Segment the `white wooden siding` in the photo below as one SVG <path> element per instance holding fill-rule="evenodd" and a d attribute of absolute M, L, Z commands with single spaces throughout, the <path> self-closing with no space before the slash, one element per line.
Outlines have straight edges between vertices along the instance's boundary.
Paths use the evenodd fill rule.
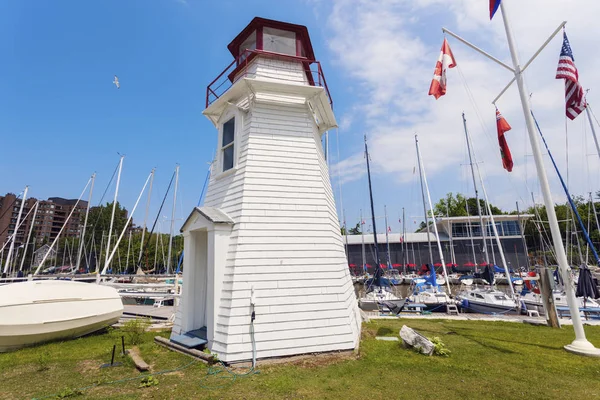
<path fill-rule="evenodd" d="M 328 172 L 317 127 L 306 104 L 261 102 L 259 98 L 274 98 L 268 94 L 257 94 L 244 115 L 243 129 L 238 132 L 235 145 L 239 146 L 237 165 L 234 171 L 226 175 L 211 177 L 204 205 L 219 208 L 234 220 L 224 268 L 223 283 L 218 306 L 212 351 L 227 362 L 250 359 L 252 352 L 249 329 L 251 288 L 255 289 L 256 303 L 255 337 L 258 358 L 347 349 L 352 349 L 358 344 L 360 328 L 353 285 L 350 277 Z M 280 79 L 282 74 L 289 78 L 295 76 L 280 65 L 280 60 L 263 60 L 255 66 L 257 72 L 270 73 L 270 67 Z M 305 75 L 297 63 L 297 73 Z"/>

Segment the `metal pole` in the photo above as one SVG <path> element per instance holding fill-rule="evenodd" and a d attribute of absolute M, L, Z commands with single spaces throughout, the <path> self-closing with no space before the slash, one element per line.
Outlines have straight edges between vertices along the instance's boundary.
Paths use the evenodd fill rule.
<path fill-rule="evenodd" d="M 487 228 L 484 223 L 480 205 L 478 192 L 475 175 L 472 157 L 471 150 L 470 141 L 466 124 L 466 119 L 463 111 L 462 115 L 464 130 L 466 139 L 470 165 L 471 169 L 477 207 L 478 214 L 480 222 L 481 231 L 483 242 L 483 250 L 486 263 L 489 265 L 489 257 L 487 249 L 487 243 L 486 234 Z M 506 278 L 510 280 L 510 275 Z"/>
<path fill-rule="evenodd" d="M 111 236 L 113 228 L 115 213 L 117 204 L 118 192 L 120 183 L 120 179 L 121 175 L 124 156 L 121 156 L 118 169 L 118 173 L 114 197 L 110 224 L 108 232 L 107 242 L 106 246 L 105 265 L 103 269 L 103 273 L 108 269 L 110 248 L 111 242 Z"/>
<path fill-rule="evenodd" d="M 172 215 L 170 229 L 169 243 L 168 247 L 167 270 L 167 274 L 170 274 L 172 249 L 173 235 L 175 220 L 176 206 L 177 194 L 178 184 L 179 168 L 179 164 L 176 167 L 176 174 L 173 201 Z"/>
<path fill-rule="evenodd" d="M 373 232 L 375 251 L 375 260 L 376 264 L 375 273 L 372 281 L 374 286 L 381 286 L 381 276 L 382 272 L 381 270 L 379 253 L 378 248 L 376 221 L 374 211 L 374 207 L 372 189 L 371 179 L 370 174 L 370 168 L 368 148 L 367 143 L 366 134 L 364 138 L 365 142 L 365 151 L 367 166 L 368 180 L 370 201 L 372 221 L 373 227 Z"/>
<path fill-rule="evenodd" d="M 528 67 L 541 52 L 549 43 L 560 31 L 565 25 L 566 25 L 567 21 L 563 21 L 556 29 L 548 38 L 544 43 L 529 60 L 524 66 L 521 71 L 521 72 L 525 71 Z M 505 87 L 501 92 L 492 102 L 494 105 L 498 100 L 506 91 L 512 84 L 516 79 L 514 76 L 512 79 Z"/>
<path fill-rule="evenodd" d="M 490 221 L 492 225 L 492 228 L 499 251 L 504 270 L 507 278 L 511 293 L 515 293 L 511 278 L 509 269 L 506 261 L 504 252 L 499 236 L 495 222 L 485 188 L 478 165 L 477 170 L 485 200 L 490 217 Z"/>
<path fill-rule="evenodd" d="M 22 271 L 27 253 L 28 246 L 31 238 L 32 233 L 35 223 L 35 219 L 37 215 L 39 205 L 39 201 L 37 201 L 36 200 L 34 213 L 30 224 L 30 228 L 25 246 L 22 260 L 20 266 L 19 271 Z M 34 245 L 34 249 L 35 251 L 35 247 Z"/>
<path fill-rule="evenodd" d="M 384 207 L 385 218 L 386 232 L 386 238 L 387 250 L 388 268 L 391 268 L 391 258 L 390 254 L 389 235 L 388 236 L 389 229 L 387 215 L 387 210 L 385 204 Z"/>
<path fill-rule="evenodd" d="M 126 270 L 128 270 L 129 260 L 130 253 L 131 247 L 132 231 L 130 228 L 129 235 L 128 246 L 127 250 L 126 261 Z"/>
<path fill-rule="evenodd" d="M 451 294 L 451 290 L 448 276 L 444 259 L 443 254 L 442 248 L 440 243 L 438 230 L 434 215 L 432 215 L 433 224 L 438 249 L 441 262 L 448 291 L 448 294 Z M 429 206 L 433 214 L 433 207 L 430 195 L 425 172 L 424 167 L 422 163 L 420 152 L 418 144 L 418 139 L 415 134 L 415 139 L 417 151 L 417 155 L 419 164 L 419 168 L 422 173 L 422 178 L 426 189 Z"/>
<path fill-rule="evenodd" d="M 478 272 L 477 264 L 477 260 L 475 250 L 475 246 L 473 237 L 472 224 L 471 225 L 468 203 L 465 197 L 465 205 L 467 216 L 468 231 L 471 244 L 472 253 L 473 257 L 473 261 L 475 265 L 475 272 Z"/>
<path fill-rule="evenodd" d="M 403 248 L 402 246 L 403 256 L 403 264 L 404 272 L 406 275 L 407 269 L 406 271 L 407 263 L 407 257 L 406 250 L 407 248 L 405 234 L 406 234 L 405 225 L 405 209 L 403 206 L 402 211 L 402 242 Z"/>
<path fill-rule="evenodd" d="M 519 205 L 517 200 L 516 205 L 516 207 L 518 222 L 522 240 L 527 262 L 527 270 L 529 271 L 531 267 L 530 268 L 530 263 L 528 250 L 526 241 L 524 233 L 524 224 L 522 224 L 520 214 Z"/>
<path fill-rule="evenodd" d="M 486 57 L 514 73 L 514 69 L 509 66 L 476 46 L 472 44 L 456 34 L 450 31 L 445 28 L 441 28 L 443 32 L 455 38 L 460 41 L 464 44 Z"/>
<path fill-rule="evenodd" d="M 3 272 L 3 274 L 7 274 L 11 259 L 12 253 L 14 249 L 14 246 L 17 234 L 20 224 L 22 213 L 27 197 L 28 189 L 27 185 L 24 190 L 18 215 L 13 234 L 11 240 L 10 245 Z"/>
<path fill-rule="evenodd" d="M 419 170 L 421 191 L 423 208 L 427 233 L 428 245 L 430 264 L 433 268 L 433 258 L 431 244 L 429 223 L 425 195 L 425 191 L 423 179 L 423 174 L 421 162 L 420 157 L 420 153 L 418 145 L 418 139 L 416 134 L 415 136 L 415 141 L 417 152 L 417 158 Z"/>
<path fill-rule="evenodd" d="M 591 107 L 589 103 L 588 103 L 586 107 L 586 112 L 591 129 L 592 133 L 592 134 L 599 157 L 600 157 L 600 145 L 596 134 L 595 127 L 592 120 L 590 110 Z"/>
<path fill-rule="evenodd" d="M 77 256 L 76 265 L 76 271 L 78 271 L 80 266 L 81 257 L 84 245 L 85 236 L 87 225 L 89 212 L 90 210 L 93 191 L 96 174 L 94 173 L 92 176 L 92 180 L 88 200 L 82 233 L 80 238 L 80 242 Z"/>
<path fill-rule="evenodd" d="M 361 230 L 362 250 L 362 267 L 364 272 L 367 272 L 366 261 L 365 249 L 364 234 L 364 229 L 362 209 L 360 211 L 360 224 Z"/>
<path fill-rule="evenodd" d="M 153 168 L 151 172 L 151 177 L 146 207 L 144 220 L 142 230 L 142 234 L 140 248 L 140 252 L 137 264 L 139 265 L 140 264 L 143 253 L 144 245 L 144 241 L 147 225 L 147 221 L 149 210 L 150 205 L 153 182 L 155 174 L 155 169 Z"/>
<path fill-rule="evenodd" d="M 517 52 L 506 11 L 506 2 L 501 2 L 500 6 L 510 52 L 513 64 L 528 133 L 532 148 L 532 152 L 535 162 L 540 185 L 544 199 L 557 258 L 558 264 L 566 284 L 566 294 L 576 338 L 571 344 L 567 345 L 565 349 L 578 354 L 600 356 L 600 350 L 596 349 L 586 338 L 581 319 L 577 302 L 568 268 L 568 264 L 557 219 L 553 201 L 544 165 L 539 142 L 537 137 L 525 87 L 524 77 L 521 73 Z"/>

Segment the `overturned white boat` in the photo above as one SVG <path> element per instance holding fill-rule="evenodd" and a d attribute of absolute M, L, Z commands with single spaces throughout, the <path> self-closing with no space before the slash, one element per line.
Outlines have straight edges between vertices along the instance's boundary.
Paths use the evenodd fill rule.
<path fill-rule="evenodd" d="M 70 339 L 82 336 L 116 323 L 123 313 L 123 306 L 120 296 L 114 288 L 87 283 L 57 280 L 49 281 L 32 281 L 9 284 L 0 287 L 0 353 L 44 342 L 62 339 Z"/>

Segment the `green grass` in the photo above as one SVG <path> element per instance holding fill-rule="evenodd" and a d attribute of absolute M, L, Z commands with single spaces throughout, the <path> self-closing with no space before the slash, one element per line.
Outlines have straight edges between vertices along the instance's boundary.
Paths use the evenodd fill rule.
<path fill-rule="evenodd" d="M 138 373 L 128 359 L 117 358 L 124 366 L 100 369 L 100 365 L 109 361 L 113 343 L 120 349 L 120 332 L 116 330 L 71 341 L 49 344 L 0 355 L 0 399 L 28 399 L 73 392 L 77 389 L 100 384 L 68 398 L 83 399 L 295 399 L 428 399 L 432 398 L 455 399 L 521 398 L 540 399 L 600 399 L 600 360 L 572 355 L 561 349 L 574 338 L 572 328 L 555 329 L 512 323 L 435 320 L 377 320 L 363 326 L 363 337 L 359 356 L 334 359 L 313 358 L 285 365 L 259 366 L 260 373 L 233 380 L 227 373 L 209 374 L 209 368 L 201 363 L 193 363 L 187 369 L 156 376 L 151 385 L 142 385 L 143 374 Z M 400 342 L 375 341 L 375 336 L 396 336 L 403 323 L 430 337 L 438 336 L 451 352 L 450 357 L 427 357 L 402 348 Z M 153 371 L 170 370 L 190 364 L 191 358 L 156 345 L 153 340 L 154 333 L 147 333 L 139 346 L 142 356 L 152 367 Z M 588 339 L 600 346 L 600 327 L 586 327 Z M 137 379 L 113 384 L 107 382 L 131 378 Z"/>

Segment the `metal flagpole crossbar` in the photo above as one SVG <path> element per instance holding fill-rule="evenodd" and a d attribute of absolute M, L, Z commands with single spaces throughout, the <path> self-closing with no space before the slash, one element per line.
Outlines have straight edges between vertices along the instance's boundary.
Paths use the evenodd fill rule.
<path fill-rule="evenodd" d="M 505 5 L 506 1 L 501 1 L 500 7 L 508 45 L 511 55 L 513 69 L 482 50 L 444 28 L 443 31 L 502 66 L 512 71 L 518 88 L 523 111 L 539 181 L 543 197 L 559 268 L 565 284 L 567 301 L 575 333 L 575 340 L 570 344 L 564 346 L 567 351 L 582 355 L 600 357 L 600 349 L 595 348 L 587 339 L 584 331 L 577 300 L 569 271 L 569 266 L 560 230 L 544 164 L 540 144 L 535 129 L 535 125 L 526 93 L 523 72 L 556 34 L 564 26 L 564 22 L 535 54 L 529 62 L 522 69 L 518 58 L 515 41 L 512 33 Z M 497 97 L 493 103 L 497 101 Z"/>

